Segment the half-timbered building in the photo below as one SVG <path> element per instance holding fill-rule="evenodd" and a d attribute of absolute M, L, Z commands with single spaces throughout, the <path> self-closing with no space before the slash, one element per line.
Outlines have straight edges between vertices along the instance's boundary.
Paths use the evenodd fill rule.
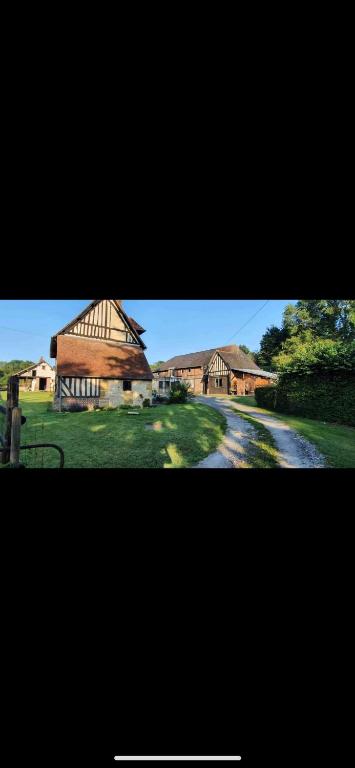
<path fill-rule="evenodd" d="M 42 356 L 38 363 L 30 366 L 20 371 L 16 374 L 19 378 L 19 388 L 29 391 L 42 391 L 53 392 L 55 385 L 55 370 Z"/>
<path fill-rule="evenodd" d="M 59 410 L 66 410 L 75 404 L 86 405 L 90 407 L 116 407 L 124 404 L 138 406 L 142 406 L 144 401 L 152 399 L 152 373 L 144 353 L 146 347 L 141 338 L 145 331 L 143 327 L 124 312 L 122 300 L 104 299 L 94 301 L 79 315 L 51 338 L 51 356 L 57 360 L 57 374 L 54 407 Z"/>
<path fill-rule="evenodd" d="M 181 380 L 190 385 L 191 391 L 195 394 L 235 394 L 240 395 L 253 394 L 257 386 L 265 386 L 272 380 L 276 378 L 275 374 L 260 370 L 252 358 L 246 354 L 236 345 L 231 345 L 171 358 L 156 371 L 154 385 L 157 392 L 164 396 L 168 394 L 171 384 L 175 380 Z"/>

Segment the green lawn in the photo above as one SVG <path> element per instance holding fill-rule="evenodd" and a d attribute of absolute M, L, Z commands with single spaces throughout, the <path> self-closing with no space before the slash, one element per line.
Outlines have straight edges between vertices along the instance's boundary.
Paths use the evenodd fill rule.
<path fill-rule="evenodd" d="M 225 418 L 215 410 L 205 405 L 190 403 L 183 405 L 161 405 L 152 408 L 142 409 L 138 416 L 131 416 L 125 411 L 99 411 L 61 414 L 48 410 L 53 396 L 49 393 L 20 393 L 20 405 L 28 423 L 22 429 L 21 444 L 52 442 L 63 448 L 65 455 L 65 467 L 70 468 L 182 468 L 194 465 L 215 450 L 223 436 L 226 426 Z M 30 468 L 53 468 L 58 466 L 59 455 L 55 450 L 39 449 L 35 451 L 21 451 L 21 460 Z"/>
<path fill-rule="evenodd" d="M 320 421 L 287 414 L 283 414 L 255 407 L 255 411 L 268 414 L 286 422 L 308 440 L 316 446 L 325 458 L 329 467 L 342 468 L 355 468 L 355 428 L 353 427 Z M 248 397 L 234 397 L 230 399 L 253 407 L 257 405 L 254 398 Z"/>

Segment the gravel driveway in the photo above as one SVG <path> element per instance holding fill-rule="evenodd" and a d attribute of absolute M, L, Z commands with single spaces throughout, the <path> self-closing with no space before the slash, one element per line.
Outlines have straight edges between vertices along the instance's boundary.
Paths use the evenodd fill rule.
<path fill-rule="evenodd" d="M 281 468 L 321 468 L 325 466 L 325 461 L 317 449 L 294 430 L 289 425 L 275 417 L 260 413 L 251 406 L 236 403 L 227 398 L 207 396 L 202 396 L 195 399 L 218 410 L 227 418 L 227 430 L 225 436 L 216 452 L 212 454 L 198 464 L 196 468 L 241 468 L 246 465 L 246 447 L 248 439 L 255 434 L 252 425 L 237 416 L 237 410 L 249 415 L 265 426 L 272 433 L 278 453 L 278 463 Z"/>

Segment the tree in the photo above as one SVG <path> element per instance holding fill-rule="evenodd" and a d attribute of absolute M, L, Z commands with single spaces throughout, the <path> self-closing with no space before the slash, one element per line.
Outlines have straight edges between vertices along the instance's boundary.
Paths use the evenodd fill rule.
<path fill-rule="evenodd" d="M 246 345 L 241 344 L 239 347 L 243 352 L 249 356 L 255 361 L 255 357 L 256 353 L 252 352 Z"/>
<path fill-rule="evenodd" d="M 279 355 L 274 359 L 277 369 L 280 374 L 287 373 L 299 373 L 303 374 L 312 373 L 316 371 L 337 371 L 342 370 L 353 371 L 355 368 L 355 341 L 345 342 L 341 340 L 325 339 L 319 339 L 303 342 L 296 337 L 292 337 L 286 341 Z"/>
<path fill-rule="evenodd" d="M 150 363 L 150 367 L 153 372 L 160 368 L 164 363 L 164 361 L 158 361 L 158 362 L 151 364 Z"/>
<path fill-rule="evenodd" d="M 286 306 L 283 315 L 282 327 L 270 326 L 262 337 L 259 351 L 256 355 L 256 361 L 260 368 L 271 371 L 278 370 L 284 359 L 289 363 L 294 356 L 298 357 L 307 351 L 313 343 L 323 340 L 346 343 L 355 340 L 355 300 L 298 300 L 295 305 L 291 304 Z"/>
<path fill-rule="evenodd" d="M 305 341 L 314 338 L 319 338 L 346 341 L 355 340 L 355 301 L 351 300 L 300 300 L 294 305 L 289 305 L 284 309 L 283 326 L 289 336 L 299 336 Z"/>
<path fill-rule="evenodd" d="M 255 361 L 262 370 L 269 371 L 275 370 L 275 366 L 273 362 L 273 358 L 280 353 L 283 344 L 288 337 L 288 333 L 284 328 L 280 329 L 276 326 L 270 326 L 266 331 L 262 337 L 259 351 L 255 355 Z"/>
<path fill-rule="evenodd" d="M 17 372 L 35 364 L 31 361 L 17 360 L 8 361 L 0 361 L 0 387 L 6 387 L 8 379 L 11 375 L 17 374 Z"/>

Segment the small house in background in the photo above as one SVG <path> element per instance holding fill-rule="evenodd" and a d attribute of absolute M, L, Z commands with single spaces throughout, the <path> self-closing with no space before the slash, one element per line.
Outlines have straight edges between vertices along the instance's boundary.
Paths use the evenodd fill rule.
<path fill-rule="evenodd" d="M 142 406 L 152 401 L 152 373 L 144 353 L 146 347 L 141 338 L 145 329 L 124 311 L 122 300 L 105 299 L 92 301 L 87 308 L 52 337 L 50 356 L 57 359 L 57 373 L 54 410 L 66 410 L 79 405 L 90 408 L 99 407 L 116 407 L 122 405 Z"/>
<path fill-rule="evenodd" d="M 154 388 L 158 394 L 165 396 L 169 393 L 171 385 L 174 381 L 183 381 L 190 385 L 191 392 L 197 395 L 202 394 L 231 394 L 242 395 L 253 394 L 256 387 L 265 386 L 277 378 L 275 374 L 261 370 L 250 356 L 245 354 L 236 344 L 175 357 L 160 365 L 154 376 Z"/>
<path fill-rule="evenodd" d="M 41 357 L 38 363 L 31 366 L 15 374 L 19 377 L 19 386 L 22 390 L 33 391 L 45 391 L 50 392 L 54 391 L 55 385 L 55 376 L 56 376 L 54 368 Z"/>

